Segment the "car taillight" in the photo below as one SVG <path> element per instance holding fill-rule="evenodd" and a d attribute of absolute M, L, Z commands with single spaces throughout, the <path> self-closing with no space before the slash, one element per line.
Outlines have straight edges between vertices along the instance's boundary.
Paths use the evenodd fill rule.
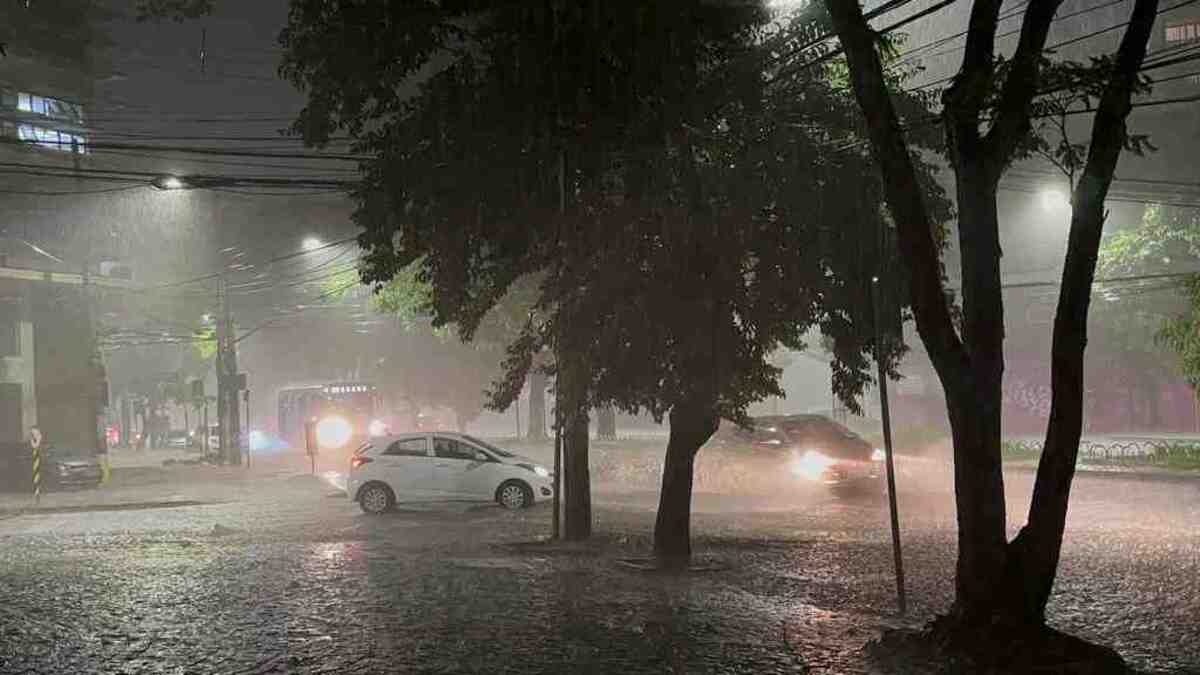
<path fill-rule="evenodd" d="M 373 461 L 371 458 L 362 456 L 354 456 L 351 460 L 351 468 L 356 469 L 364 465 Z"/>

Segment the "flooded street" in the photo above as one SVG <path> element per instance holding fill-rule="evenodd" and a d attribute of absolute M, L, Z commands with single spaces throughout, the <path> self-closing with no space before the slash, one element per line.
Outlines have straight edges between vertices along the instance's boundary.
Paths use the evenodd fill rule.
<path fill-rule="evenodd" d="M 278 475 L 248 479 L 239 494 L 222 487 L 217 502 L 179 507 L 0 516 L 0 672 L 95 673 L 678 672 L 869 672 L 859 649 L 887 626 L 920 624 L 950 603 L 954 557 L 953 515 L 944 491 L 900 494 L 910 613 L 896 619 L 885 502 L 879 498 L 843 501 L 815 491 L 782 498 L 699 494 L 692 523 L 698 563 L 709 570 L 673 575 L 632 570 L 621 560 L 648 553 L 656 494 L 598 490 L 595 540 L 585 546 L 537 544 L 549 531 L 550 510 L 543 505 L 519 512 L 462 504 L 410 505 L 380 517 L 365 516 L 323 477 Z M 1200 487 L 1197 483 L 1080 477 L 1050 619 L 1053 626 L 1115 647 L 1139 670 L 1179 673 L 1200 670 L 1200 534 L 1193 525 L 1200 514 Z M 1015 520 L 1032 478 L 1026 472 L 1009 476 Z M 194 481 L 191 497 L 204 498 L 203 484 Z"/>

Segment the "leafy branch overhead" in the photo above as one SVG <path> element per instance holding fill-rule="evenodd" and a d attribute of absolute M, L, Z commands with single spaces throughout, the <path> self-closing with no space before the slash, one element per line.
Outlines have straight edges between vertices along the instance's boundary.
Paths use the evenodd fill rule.
<path fill-rule="evenodd" d="M 777 348 L 798 346 L 809 327 L 818 327 L 838 344 L 835 387 L 851 407 L 871 376 L 870 278 L 884 274 L 893 323 L 881 354 L 892 369 L 902 350 L 897 316 L 905 275 L 898 265 L 880 190 L 843 85 L 836 85 L 838 61 L 778 79 L 780 39 L 767 32 L 766 14 L 752 5 L 696 5 L 685 18 L 660 3 L 563 3 L 555 9 L 518 3 L 426 3 L 399 22 L 370 2 L 351 11 L 300 0 L 281 39 L 287 53 L 282 72 L 308 93 L 308 104 L 296 127 L 317 144 L 338 128 L 355 137 L 354 149 L 369 156 L 355 219 L 365 230 L 364 280 L 381 285 L 382 306 L 402 314 L 426 303 L 436 325 L 455 324 L 463 338 L 486 337 L 489 319 L 518 286 L 529 294 L 503 321 L 509 374 L 493 391 L 492 405 L 503 408 L 518 392 L 530 367 L 571 340 L 572 351 L 594 364 L 586 386 L 591 403 L 662 416 L 685 399 L 708 398 L 724 416 L 741 418 L 750 402 L 781 393 L 771 355 Z M 950 209 L 929 165 L 922 164 L 923 188 L 934 210 L 946 220 Z M 791 37 L 820 27 L 827 19 L 816 5 L 787 28 Z M 832 185 L 861 185 L 861 200 L 835 199 Z M 925 102 L 897 92 L 901 103 L 917 115 Z M 414 280 L 428 285 L 429 297 L 415 294 Z M 363 49 L 339 49 L 349 39 Z"/>

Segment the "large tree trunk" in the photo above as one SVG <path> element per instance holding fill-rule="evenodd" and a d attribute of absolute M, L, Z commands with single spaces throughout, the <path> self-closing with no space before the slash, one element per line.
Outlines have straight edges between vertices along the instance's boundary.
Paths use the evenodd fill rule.
<path fill-rule="evenodd" d="M 547 375 L 536 367 L 530 374 L 530 387 L 527 437 L 532 440 L 543 440 L 547 439 L 546 426 L 546 403 Z"/>
<path fill-rule="evenodd" d="M 954 468 L 958 531 L 955 613 L 967 626 L 989 621 L 1007 595 L 995 582 L 1004 568 L 1007 537 L 1005 497 L 1001 459 L 1001 441 L 1004 317 L 1001 292 L 999 231 L 994 171 L 978 167 L 983 163 L 970 148 L 960 148 L 955 152 L 959 239 L 963 264 L 962 340 L 971 347 L 965 368 L 954 372 L 939 372 L 947 397 L 954 449 Z"/>
<path fill-rule="evenodd" d="M 592 529 L 589 457 L 589 421 L 587 399 L 588 370 L 586 360 L 581 358 L 578 351 L 568 348 L 557 355 L 559 367 L 557 385 L 560 389 L 559 400 L 563 406 L 560 419 L 562 425 L 563 453 L 563 535 L 566 540 L 577 541 L 590 538 Z"/>
<path fill-rule="evenodd" d="M 1025 607 L 1032 620 L 1044 621 L 1045 608 L 1055 581 L 1081 435 L 1084 392 L 1084 360 L 1088 310 L 1105 215 L 1104 204 L 1126 136 L 1125 121 L 1131 108 L 1131 97 L 1157 14 L 1158 0 L 1137 0 L 1127 29 L 1117 53 L 1115 70 L 1106 86 L 1096 112 L 1086 166 L 1073 194 L 1073 212 L 1052 341 L 1051 383 L 1052 391 L 1050 419 L 1036 478 L 1027 524 L 1012 543 L 1012 567 L 1025 578 Z"/>
<path fill-rule="evenodd" d="M 670 433 L 662 478 L 662 484 L 654 534 L 654 556 L 667 567 L 681 567 L 687 564 L 691 556 L 690 535 L 690 510 L 693 485 L 694 459 L 700 448 L 717 430 L 719 419 L 714 405 L 689 403 L 676 406 L 670 413 Z"/>

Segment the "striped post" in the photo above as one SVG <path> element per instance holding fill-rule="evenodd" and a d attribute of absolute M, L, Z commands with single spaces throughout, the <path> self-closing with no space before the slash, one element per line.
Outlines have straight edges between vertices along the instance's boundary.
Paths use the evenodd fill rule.
<path fill-rule="evenodd" d="M 35 504 L 40 504 L 41 472 L 41 448 L 43 439 L 39 428 L 35 427 L 30 430 L 30 444 L 32 451 L 32 471 L 33 489 Z"/>
<path fill-rule="evenodd" d="M 32 469 L 33 489 L 35 504 L 40 504 L 41 480 L 41 455 L 40 446 L 33 446 L 32 463 Z"/>

